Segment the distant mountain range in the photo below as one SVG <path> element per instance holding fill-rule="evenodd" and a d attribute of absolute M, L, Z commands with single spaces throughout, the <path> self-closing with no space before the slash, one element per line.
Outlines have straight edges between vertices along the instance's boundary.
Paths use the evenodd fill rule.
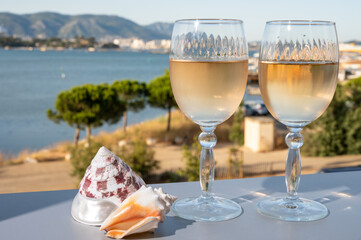
<path fill-rule="evenodd" d="M 145 27 L 155 32 L 161 33 L 167 35 L 170 40 L 174 24 L 173 23 L 157 22 L 149 25 L 146 25 Z"/>
<path fill-rule="evenodd" d="M 0 33 L 10 36 L 14 36 L 24 38 L 42 38 L 57 37 L 70 39 L 77 36 L 94 37 L 99 41 L 110 41 L 115 38 L 131 38 L 133 37 L 145 40 L 162 39 L 169 39 L 174 24 L 158 22 L 150 25 L 142 26 L 130 20 L 118 16 L 108 15 L 93 15 L 89 14 L 81 15 L 67 15 L 50 12 L 43 12 L 31 14 L 21 14 L 21 15 L 4 12 L 0 13 Z"/>

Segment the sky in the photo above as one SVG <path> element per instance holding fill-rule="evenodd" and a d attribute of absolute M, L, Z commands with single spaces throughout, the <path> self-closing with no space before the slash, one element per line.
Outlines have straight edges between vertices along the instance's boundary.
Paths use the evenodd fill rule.
<path fill-rule="evenodd" d="M 0 12 L 10 12 L 19 14 L 40 12 L 45 11 L 57 12 L 65 14 L 98 14 L 115 15 L 127 18 L 141 25 L 149 24 L 155 22 L 173 22 L 178 19 L 189 18 L 233 18 L 243 20 L 247 39 L 250 41 L 256 41 L 261 39 L 264 27 L 266 21 L 273 20 L 287 20 L 291 19 L 308 20 L 327 20 L 336 22 L 338 36 L 340 41 L 361 40 L 361 15 L 360 17 L 361 4 L 361 0 L 267 0 L 216 0 L 183 0 L 179 1 L 167 0 L 66 0 L 0 0 Z"/>

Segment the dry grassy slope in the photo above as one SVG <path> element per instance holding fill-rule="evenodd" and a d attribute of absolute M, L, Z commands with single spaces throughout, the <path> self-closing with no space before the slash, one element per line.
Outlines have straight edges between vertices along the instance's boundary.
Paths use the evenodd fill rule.
<path fill-rule="evenodd" d="M 40 163 L 32 163 L 4 166 L 0 168 L 0 193 L 53 190 L 77 188 L 78 180 L 70 176 L 72 169 L 70 163 L 62 160 L 65 156 L 68 143 L 61 143 L 52 149 L 44 150 L 34 153 L 28 153 L 24 152 L 17 158 L 12 160 L 18 163 L 23 161 L 27 157 L 36 158 Z M 179 112 L 175 111 L 172 115 L 172 131 L 165 135 L 166 118 L 163 117 L 130 127 L 125 135 L 122 129 L 111 133 L 103 133 L 93 138 L 106 146 L 113 146 L 118 144 L 118 141 L 125 137 L 133 136 L 140 134 L 146 137 L 153 137 L 160 141 L 167 137 L 169 141 L 173 139 L 177 136 L 181 137 L 197 135 L 201 132 L 198 127 L 187 119 Z M 255 153 L 244 148 L 244 167 L 263 169 L 272 168 L 278 175 L 283 175 L 285 161 L 287 154 L 287 150 L 280 150 L 263 153 Z M 361 156 L 339 156 L 327 158 L 307 157 L 302 157 L 302 174 L 314 173 L 323 168 L 328 167 L 336 167 L 361 165 Z M 160 161 L 160 167 L 158 173 L 167 170 L 175 170 L 184 167 L 185 162 L 181 160 L 182 158 L 182 146 L 162 143 L 157 143 L 153 148 L 155 152 L 155 158 Z M 229 149 L 232 145 L 226 142 L 230 125 L 230 121 L 219 126 L 217 131 L 218 143 L 215 149 L 215 155 L 217 167 L 227 166 L 227 162 L 229 154 Z"/>
<path fill-rule="evenodd" d="M 0 193 L 53 190 L 68 189 L 76 188 L 78 180 L 70 176 L 71 170 L 71 166 L 69 162 L 63 161 L 53 161 L 51 162 L 45 162 L 30 164 L 24 164 L 11 166 L 7 166 L 0 168 Z M 325 158 L 305 157 L 302 158 L 303 174 L 315 173 L 319 170 L 325 167 L 337 167 L 361 165 L 361 156 L 358 155 L 354 156 L 342 156 Z M 181 168 L 185 163 L 181 161 L 182 151 L 181 146 L 158 144 L 154 148 L 155 152 L 155 156 L 160 162 L 160 171 Z M 287 150 L 282 150 L 263 153 L 255 153 L 249 150 L 245 149 L 244 158 L 244 162 L 245 166 L 250 166 L 261 163 L 274 163 L 275 168 L 282 169 L 277 175 L 282 175 L 287 154 Z M 215 150 L 215 154 L 217 166 L 226 166 L 230 144 L 219 144 Z"/>

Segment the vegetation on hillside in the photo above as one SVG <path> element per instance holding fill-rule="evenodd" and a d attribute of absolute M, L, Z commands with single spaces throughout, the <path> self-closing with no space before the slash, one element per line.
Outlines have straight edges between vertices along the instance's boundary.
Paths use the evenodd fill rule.
<path fill-rule="evenodd" d="M 97 43 L 94 37 L 86 38 L 82 36 L 77 36 L 70 40 L 68 39 L 62 39 L 57 37 L 53 37 L 46 39 L 41 39 L 35 38 L 31 40 L 23 40 L 19 38 L 3 36 L 4 37 L 0 37 L 0 47 L 10 47 L 14 48 L 19 47 L 35 47 L 39 48 L 43 47 L 52 48 L 84 48 L 95 47 Z"/>

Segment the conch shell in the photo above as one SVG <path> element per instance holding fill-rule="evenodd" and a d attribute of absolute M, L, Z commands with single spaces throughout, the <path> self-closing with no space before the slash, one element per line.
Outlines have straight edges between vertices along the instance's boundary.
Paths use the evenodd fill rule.
<path fill-rule="evenodd" d="M 138 190 L 141 186 L 145 185 L 144 181 L 124 162 L 120 158 L 104 147 L 101 147 L 87 169 L 85 174 L 79 186 L 79 191 L 73 201 L 71 213 L 74 219 L 82 223 L 90 225 L 100 226 L 109 215 L 130 195 Z"/>
<path fill-rule="evenodd" d="M 162 188 L 154 189 L 151 187 L 142 186 L 138 191 L 134 193 L 125 200 L 122 203 L 117 210 L 112 213 L 104 222 L 99 229 L 107 231 L 107 236 L 114 238 L 122 238 L 128 235 L 136 233 L 151 231 L 158 227 L 158 223 L 164 221 L 166 214 L 169 210 L 172 204 L 178 197 L 163 193 Z"/>

